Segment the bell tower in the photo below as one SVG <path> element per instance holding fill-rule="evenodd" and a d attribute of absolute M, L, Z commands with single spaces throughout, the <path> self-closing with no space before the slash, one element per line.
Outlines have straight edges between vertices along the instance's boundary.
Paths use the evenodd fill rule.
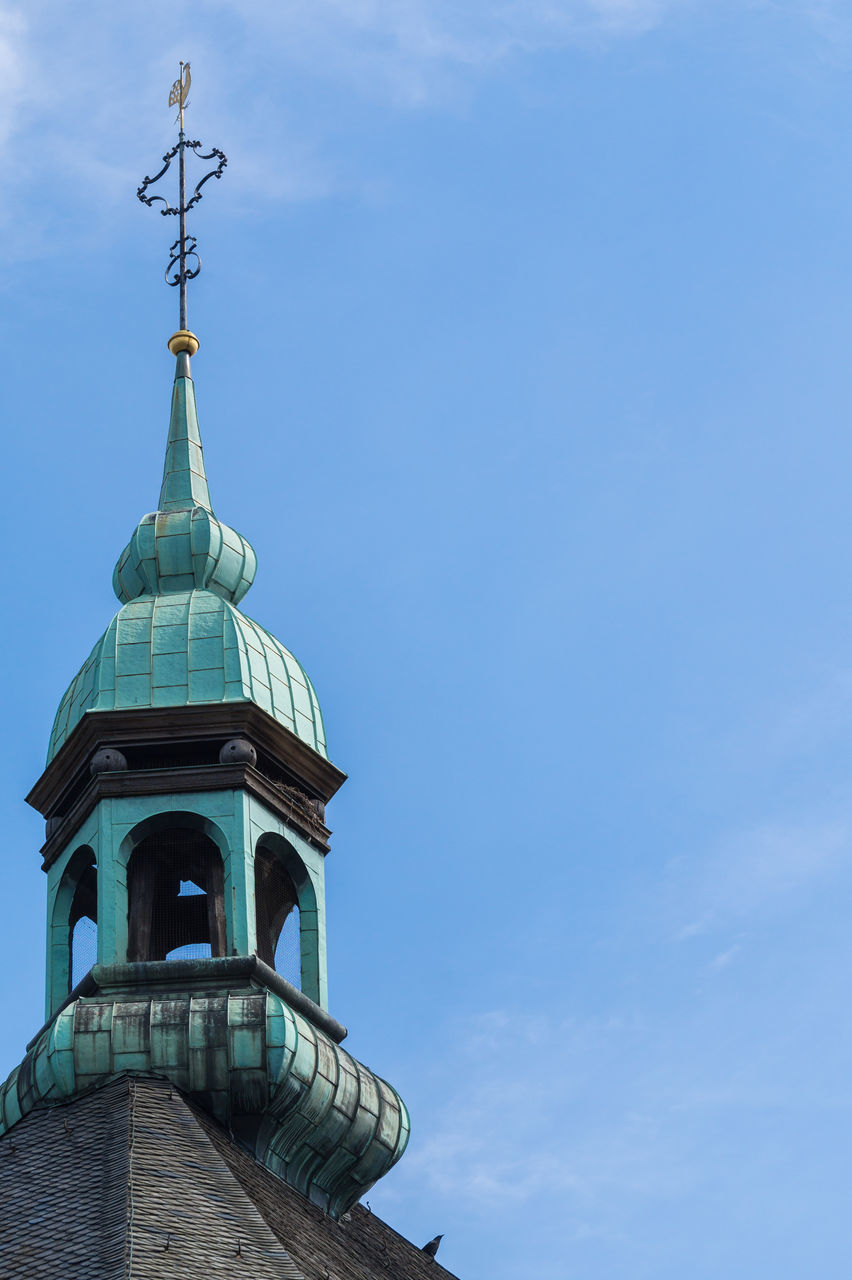
<path fill-rule="evenodd" d="M 187 65 L 174 89 L 180 104 L 180 137 L 155 179 L 146 178 L 138 194 L 146 205 L 161 201 L 180 223 L 166 278 L 179 289 L 181 325 L 168 344 L 176 365 L 158 509 L 141 517 L 115 566 L 113 584 L 120 606 L 61 699 L 50 737 L 46 768 L 27 798 L 47 820 L 42 864 L 47 877 L 46 1023 L 0 1091 L 0 1134 L 45 1105 L 77 1099 L 120 1078 L 166 1080 L 221 1125 L 265 1167 L 336 1220 L 403 1154 L 409 1133 L 408 1112 L 394 1089 L 340 1047 L 347 1031 L 329 1012 L 326 960 L 325 864 L 330 838 L 325 808 L 346 777 L 329 759 L 319 701 L 305 670 L 287 648 L 239 608 L 258 569 L 251 544 L 214 514 L 204 461 L 191 366 L 200 344 L 187 325 L 187 285 L 200 267 L 185 221 L 208 179 L 221 177 L 226 157 L 184 137 L 183 110 L 189 74 Z M 218 162 L 187 199 L 186 162 L 195 157 Z M 179 203 L 148 193 L 178 160 Z"/>
<path fill-rule="evenodd" d="M 328 759 L 319 701 L 303 668 L 285 647 L 237 607 L 253 581 L 257 561 L 248 541 L 217 518 L 212 509 L 197 418 L 189 351 L 199 349 L 195 336 L 183 331 L 169 341 L 177 362 L 159 509 L 142 517 L 117 562 L 112 582 L 122 606 L 63 696 L 51 733 L 47 768 L 28 798 L 47 818 L 48 838 L 42 854 L 48 878 L 47 1017 L 55 1014 L 94 956 L 101 965 L 256 956 L 321 1009 L 327 1009 L 324 868 L 330 834 L 324 824 L 325 807 L 345 777 Z"/>

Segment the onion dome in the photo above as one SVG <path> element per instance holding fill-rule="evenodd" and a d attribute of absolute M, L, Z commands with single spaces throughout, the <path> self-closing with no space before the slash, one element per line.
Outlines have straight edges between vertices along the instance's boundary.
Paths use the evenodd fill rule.
<path fill-rule="evenodd" d="M 315 691 L 302 666 L 281 643 L 236 608 L 254 580 L 257 559 L 249 541 L 214 516 L 206 476 L 189 355 L 197 349 L 197 339 L 185 334 L 181 348 L 174 337 L 169 345 L 178 351 L 167 447 L 158 510 L 143 516 L 120 556 L 113 575 L 114 588 L 122 606 L 63 696 L 51 734 L 47 761 L 51 761 L 84 714 L 103 710 L 190 705 L 242 700 L 254 702 L 326 759 L 327 753 L 322 717 Z"/>
<path fill-rule="evenodd" d="M 157 988 L 153 994 L 134 987 L 135 965 L 96 965 L 88 991 L 69 1002 L 31 1044 L 22 1063 L 0 1087 L 0 1136 L 39 1105 L 53 1106 L 113 1079 L 122 1072 L 165 1078 L 214 1114 L 226 1130 L 234 1127 L 257 1160 L 336 1220 L 400 1159 L 407 1146 L 411 1123 L 403 1100 L 392 1087 L 339 1046 L 344 1029 L 314 1008 L 310 1018 L 296 1006 L 300 995 L 253 957 L 207 960 L 208 981 L 216 972 L 224 990 L 197 989 L 198 975 L 187 960 L 145 964 Z M 264 987 L 247 987 L 247 976 L 265 971 Z M 246 1126 L 250 1114 L 258 1123 Z"/>

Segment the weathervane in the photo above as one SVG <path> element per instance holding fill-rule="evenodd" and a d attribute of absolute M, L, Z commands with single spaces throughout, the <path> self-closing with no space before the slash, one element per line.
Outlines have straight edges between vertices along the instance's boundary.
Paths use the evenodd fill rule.
<path fill-rule="evenodd" d="M 214 148 L 208 153 L 200 153 L 201 141 L 187 141 L 184 132 L 184 111 L 191 82 L 190 63 L 180 61 L 180 77 L 174 82 L 169 97 L 169 106 L 178 105 L 179 136 L 177 144 L 163 157 L 164 165 L 154 177 L 145 177 L 137 192 L 140 201 L 151 207 L 158 203 L 164 206 L 160 211 L 163 216 L 177 215 L 179 219 L 179 236 L 170 249 L 171 256 L 165 271 L 166 282 L 171 286 L 179 286 L 180 330 L 169 343 L 174 354 L 186 349 L 192 355 L 199 345 L 187 326 L 187 282 L 197 276 L 201 268 L 201 261 L 196 249 L 196 238 L 186 233 L 186 214 L 202 199 L 202 187 L 211 178 L 221 178 L 228 159 L 220 149 Z M 186 191 L 185 158 L 187 150 L 191 150 L 201 160 L 217 159 L 217 167 L 209 171 L 195 186 L 192 196 L 187 200 Z M 179 198 L 177 207 L 173 207 L 165 197 L 147 194 L 148 188 L 159 181 L 168 171 L 175 156 L 178 156 Z M 186 334 L 186 342 L 173 345 L 174 340 Z"/>

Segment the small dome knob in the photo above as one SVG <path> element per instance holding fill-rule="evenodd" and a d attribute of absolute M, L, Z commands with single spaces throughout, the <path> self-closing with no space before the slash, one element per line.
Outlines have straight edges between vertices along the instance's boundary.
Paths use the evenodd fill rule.
<path fill-rule="evenodd" d="M 123 753 L 114 748 L 102 748 L 94 753 L 90 762 L 90 771 L 93 776 L 103 773 L 127 770 L 128 766 L 127 760 Z"/>
<path fill-rule="evenodd" d="M 253 745 L 246 738 L 236 737 L 225 743 L 219 754 L 219 762 L 223 764 L 246 763 L 252 766 L 256 765 L 257 754 Z"/>
<path fill-rule="evenodd" d="M 190 357 L 196 354 L 200 345 L 198 338 L 191 331 L 182 329 L 175 332 L 168 340 L 168 347 L 171 353 L 176 356 L 182 352 L 186 351 Z"/>
<path fill-rule="evenodd" d="M 141 595 L 182 592 L 196 588 L 208 590 L 233 603 L 238 603 L 251 586 L 256 570 L 256 556 L 249 543 L 203 507 L 197 505 L 189 509 L 153 512 L 143 517 L 120 557 L 113 574 L 113 587 L 121 603 L 127 603 Z"/>

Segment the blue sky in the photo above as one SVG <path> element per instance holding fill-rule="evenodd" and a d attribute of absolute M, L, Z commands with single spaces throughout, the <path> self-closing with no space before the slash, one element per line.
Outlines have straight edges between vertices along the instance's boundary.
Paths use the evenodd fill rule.
<path fill-rule="evenodd" d="M 550 4 L 377 0 L 66 6 L 0 4 L 0 322 L 4 355 L 6 638 L 4 809 L 4 1072 L 41 1022 L 43 966 L 42 826 L 22 799 L 41 769 L 53 713 L 66 684 L 115 610 L 110 571 L 136 520 L 156 502 L 167 422 L 175 299 L 161 282 L 171 226 L 135 201 L 135 188 L 173 139 L 166 97 L 180 56 L 194 64 L 188 130 L 229 153 L 229 167 L 194 219 L 204 266 L 190 298 L 190 322 L 203 344 L 194 368 L 214 508 L 258 549 L 259 574 L 244 607 L 292 648 L 315 680 L 333 758 L 351 777 L 329 812 L 335 835 L 329 867 L 331 1011 L 351 1028 L 350 1049 L 401 1089 L 415 1129 L 407 1157 L 369 1196 L 372 1207 L 419 1244 L 443 1230 L 442 1261 L 461 1276 L 735 1280 L 848 1277 L 852 1260 L 847 1190 L 852 1101 L 848 975 L 852 961 L 852 608 L 849 600 L 852 292 L 852 11 L 834 0 L 553 0 Z"/>

